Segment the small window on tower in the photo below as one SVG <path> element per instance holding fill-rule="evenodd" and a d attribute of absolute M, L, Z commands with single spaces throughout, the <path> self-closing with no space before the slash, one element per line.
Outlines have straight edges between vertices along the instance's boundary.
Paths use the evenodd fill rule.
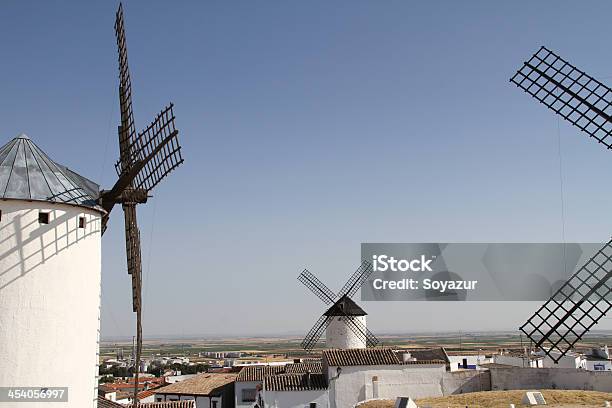
<path fill-rule="evenodd" d="M 2 212 L 0 209 L 0 222 L 2 217 Z"/>
<path fill-rule="evenodd" d="M 86 224 L 85 217 L 79 217 L 78 224 L 78 228 L 85 228 L 85 222 Z"/>
<path fill-rule="evenodd" d="M 42 224 L 48 224 L 49 222 L 49 213 L 47 212 L 39 212 L 38 219 L 39 223 Z"/>

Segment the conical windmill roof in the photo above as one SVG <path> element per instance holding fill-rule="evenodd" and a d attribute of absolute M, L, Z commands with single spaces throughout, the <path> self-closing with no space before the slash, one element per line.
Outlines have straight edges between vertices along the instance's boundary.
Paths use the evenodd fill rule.
<path fill-rule="evenodd" d="M 101 210 L 96 202 L 99 192 L 99 186 L 95 183 L 59 164 L 50 159 L 27 135 L 21 134 L 0 148 L 0 198 L 7 199 L 35 200 L 84 206 Z"/>
<path fill-rule="evenodd" d="M 339 300 L 330 307 L 324 314 L 326 316 L 364 316 L 368 314 L 351 299 L 346 296 L 342 296 Z"/>

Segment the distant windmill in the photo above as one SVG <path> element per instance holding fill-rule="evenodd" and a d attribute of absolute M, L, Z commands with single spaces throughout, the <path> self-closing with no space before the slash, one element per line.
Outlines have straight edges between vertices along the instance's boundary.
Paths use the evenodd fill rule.
<path fill-rule="evenodd" d="M 556 363 L 594 326 L 605 316 L 612 306 L 610 299 L 612 292 L 612 240 L 606 244 L 559 289 L 520 329 L 524 333 Z M 572 65 L 545 47 L 541 47 L 511 79 L 513 83 L 584 132 L 608 148 L 612 149 L 612 89 Z"/>
<path fill-rule="evenodd" d="M 116 16 L 115 29 L 119 58 L 119 92 L 121 123 L 118 129 L 120 157 L 115 166 L 118 176 L 117 180 L 112 188 L 101 192 L 99 202 L 107 213 L 102 222 L 102 231 L 105 231 L 109 215 L 115 204 L 121 204 L 124 212 L 127 265 L 127 269 L 132 279 L 133 310 L 137 315 L 134 404 L 138 403 L 137 395 L 142 343 L 142 329 L 141 320 L 142 304 L 141 297 L 142 275 L 140 234 L 137 223 L 136 205 L 146 202 L 151 191 L 162 179 L 183 162 L 181 151 L 174 123 L 173 104 L 169 105 L 160 112 L 152 123 L 141 132 L 136 133 L 132 106 L 132 94 L 124 27 L 123 9 L 120 3 Z"/>
<path fill-rule="evenodd" d="M 364 260 L 360 266 L 349 279 L 339 293 L 335 294 L 313 274 L 306 269 L 298 276 L 298 280 L 301 282 L 327 305 L 331 305 L 317 321 L 307 334 L 300 345 L 306 350 L 311 350 L 326 330 L 326 347 L 331 348 L 362 348 L 376 346 L 380 341 L 366 328 L 366 313 L 351 299 L 371 274 L 373 272 L 371 263 Z"/>

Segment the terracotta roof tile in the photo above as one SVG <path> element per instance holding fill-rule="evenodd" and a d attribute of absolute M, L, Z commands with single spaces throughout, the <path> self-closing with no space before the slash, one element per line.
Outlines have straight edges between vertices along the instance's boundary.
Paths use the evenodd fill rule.
<path fill-rule="evenodd" d="M 197 375 L 194 377 L 159 388 L 155 389 L 155 394 L 175 394 L 198 395 L 212 395 L 220 392 L 223 387 L 234 382 L 237 376 L 236 374 L 203 373 Z"/>
<path fill-rule="evenodd" d="M 146 398 L 150 396 L 155 394 L 155 391 L 153 390 L 146 390 L 138 393 L 138 399 L 141 400 Z"/>
<path fill-rule="evenodd" d="M 244 382 L 249 381 L 262 381 L 266 376 L 278 374 L 284 372 L 284 366 L 277 365 L 273 366 L 256 365 L 252 366 L 245 366 L 240 372 L 237 377 L 236 381 Z"/>
<path fill-rule="evenodd" d="M 195 401 L 191 400 L 189 401 L 169 401 L 165 402 L 145 403 L 139 403 L 137 407 L 144 408 L 195 408 Z M 132 404 L 124 405 L 111 401 L 101 397 L 98 397 L 98 408 L 132 408 Z"/>
<path fill-rule="evenodd" d="M 98 408 L 125 408 L 124 406 L 118 403 L 109 400 L 99 396 L 98 399 Z"/>
<path fill-rule="evenodd" d="M 446 363 L 445 361 L 441 360 L 416 360 L 418 361 L 413 361 L 401 362 L 402 365 L 445 365 Z"/>
<path fill-rule="evenodd" d="M 346 349 L 324 350 L 323 353 L 323 358 L 327 363 L 328 366 L 348 366 L 371 365 L 396 365 L 400 364 L 400 360 L 394 351 L 389 348 L 372 348 L 368 349 Z"/>
<path fill-rule="evenodd" d="M 274 375 L 265 377 L 263 384 L 265 390 L 270 391 L 295 391 L 318 390 L 327 389 L 327 384 L 323 374 L 281 374 L 279 375 Z"/>
<path fill-rule="evenodd" d="M 322 373 L 322 365 L 321 361 L 317 362 L 297 363 L 287 364 L 284 371 L 286 374 L 305 373 L 309 371 L 312 373 Z"/>

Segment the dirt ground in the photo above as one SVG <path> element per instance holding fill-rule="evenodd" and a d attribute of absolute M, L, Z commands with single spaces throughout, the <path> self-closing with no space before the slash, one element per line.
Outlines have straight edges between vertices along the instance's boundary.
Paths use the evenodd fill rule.
<path fill-rule="evenodd" d="M 516 390 L 514 391 L 493 391 L 461 394 L 444 397 L 427 398 L 414 401 L 421 407 L 442 408 L 508 408 L 512 402 L 517 408 L 522 407 L 521 400 L 525 392 L 524 390 Z M 591 391 L 557 390 L 541 390 L 546 401 L 548 407 L 562 408 L 579 407 L 603 407 L 605 401 L 612 402 L 612 393 L 597 392 Z M 387 401 L 373 401 L 360 406 L 360 408 L 393 408 L 395 402 L 391 400 Z"/>

